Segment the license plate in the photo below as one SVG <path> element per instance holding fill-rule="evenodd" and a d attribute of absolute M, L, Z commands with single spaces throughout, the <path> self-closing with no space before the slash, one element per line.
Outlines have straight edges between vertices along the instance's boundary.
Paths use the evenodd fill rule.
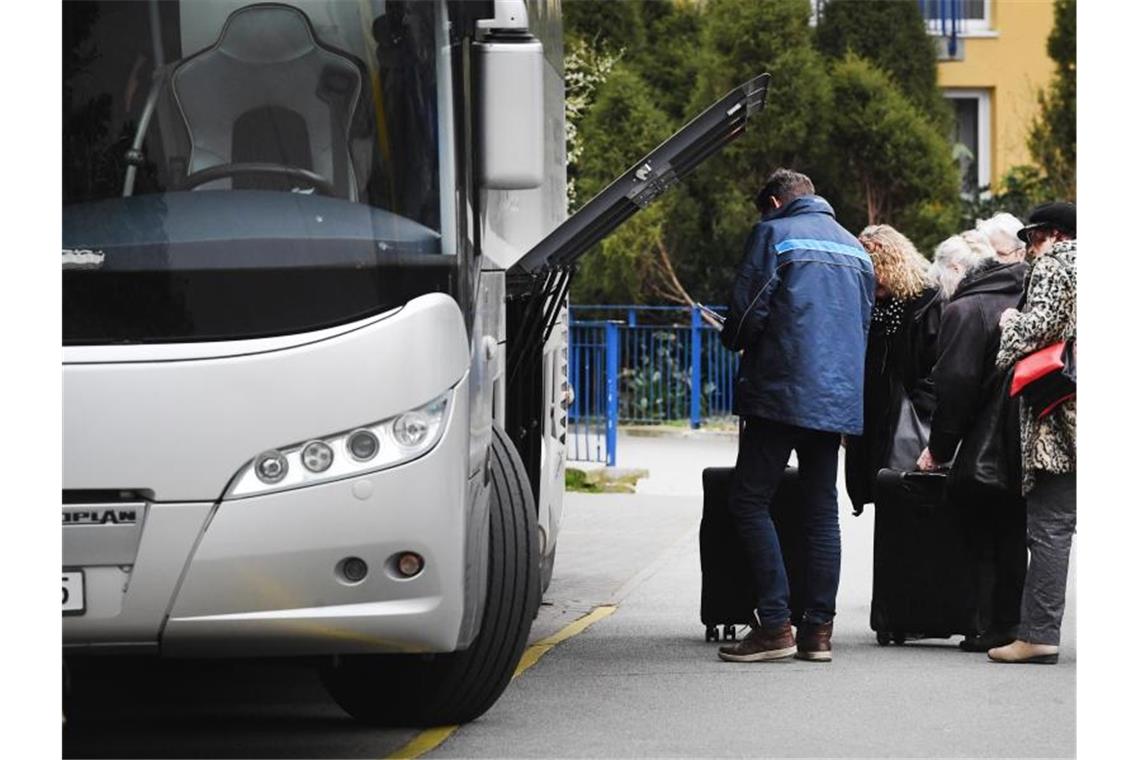
<path fill-rule="evenodd" d="M 82 615 L 85 611 L 85 578 L 83 570 L 65 570 L 62 574 L 62 596 L 63 600 L 62 611 L 63 615 Z"/>

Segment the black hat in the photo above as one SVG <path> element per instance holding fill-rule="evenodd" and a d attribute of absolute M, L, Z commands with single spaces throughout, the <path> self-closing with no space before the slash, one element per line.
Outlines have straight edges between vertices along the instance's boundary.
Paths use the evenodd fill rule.
<path fill-rule="evenodd" d="M 1031 211 L 1027 224 L 1016 233 L 1022 241 L 1028 243 L 1028 230 L 1045 227 L 1058 229 L 1072 237 L 1076 238 L 1076 208 L 1074 204 L 1065 202 L 1050 202 L 1038 206 Z"/>

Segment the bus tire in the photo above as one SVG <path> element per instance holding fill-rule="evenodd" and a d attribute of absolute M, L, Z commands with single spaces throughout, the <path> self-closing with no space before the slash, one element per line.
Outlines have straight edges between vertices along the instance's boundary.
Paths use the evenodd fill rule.
<path fill-rule="evenodd" d="M 491 476 L 488 585 L 480 631 L 468 649 L 454 653 L 418 655 L 343 655 L 321 669 L 322 680 L 331 697 L 349 714 L 366 724 L 388 726 L 426 726 L 459 724 L 473 720 L 490 708 L 507 686 L 522 655 L 540 599 L 540 575 L 537 539 L 537 523 L 532 492 L 521 458 L 504 432 L 496 425 L 491 450 Z"/>

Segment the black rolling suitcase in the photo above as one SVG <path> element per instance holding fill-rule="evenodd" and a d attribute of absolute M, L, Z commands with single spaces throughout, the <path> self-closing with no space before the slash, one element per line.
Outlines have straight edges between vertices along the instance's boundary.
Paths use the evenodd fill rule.
<path fill-rule="evenodd" d="M 878 473 L 875 488 L 873 583 L 870 623 L 879 644 L 902 643 L 908 638 L 947 638 L 954 634 L 977 635 L 978 571 L 967 544 L 963 510 L 957 509 L 945 496 L 946 475 L 942 473 L 902 472 L 884 469 Z"/>
<path fill-rule="evenodd" d="M 755 585 L 742 541 L 728 509 L 733 467 L 705 468 L 703 472 L 704 505 L 699 535 L 702 578 L 701 603 L 701 621 L 705 626 L 706 642 L 721 639 L 717 626 L 722 626 L 724 640 L 735 640 L 736 626 L 750 623 L 756 602 Z M 802 567 L 803 541 L 797 506 L 802 500 L 797 468 L 788 467 L 772 503 L 771 514 L 779 536 L 791 593 L 790 604 L 793 622 L 797 622 L 802 610 L 796 590 L 802 587 L 798 574 Z"/>

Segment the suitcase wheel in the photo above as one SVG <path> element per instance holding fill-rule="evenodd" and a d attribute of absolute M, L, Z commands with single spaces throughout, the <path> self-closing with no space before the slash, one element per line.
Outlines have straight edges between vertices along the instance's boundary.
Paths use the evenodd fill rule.
<path fill-rule="evenodd" d="M 884 631 L 877 631 L 876 634 L 876 640 L 879 646 L 886 646 L 890 644 L 891 640 L 891 636 L 888 632 Z"/>
<path fill-rule="evenodd" d="M 735 625 L 723 625 L 723 640 L 728 641 L 736 641 L 736 630 Z"/>
<path fill-rule="evenodd" d="M 719 632 L 716 626 L 715 625 L 711 626 L 706 626 L 705 637 L 706 642 L 713 642 L 719 640 Z"/>
<path fill-rule="evenodd" d="M 896 631 L 892 633 L 892 639 L 896 645 L 901 645 L 905 644 L 906 640 L 906 636 L 905 632 L 900 631 Z"/>

